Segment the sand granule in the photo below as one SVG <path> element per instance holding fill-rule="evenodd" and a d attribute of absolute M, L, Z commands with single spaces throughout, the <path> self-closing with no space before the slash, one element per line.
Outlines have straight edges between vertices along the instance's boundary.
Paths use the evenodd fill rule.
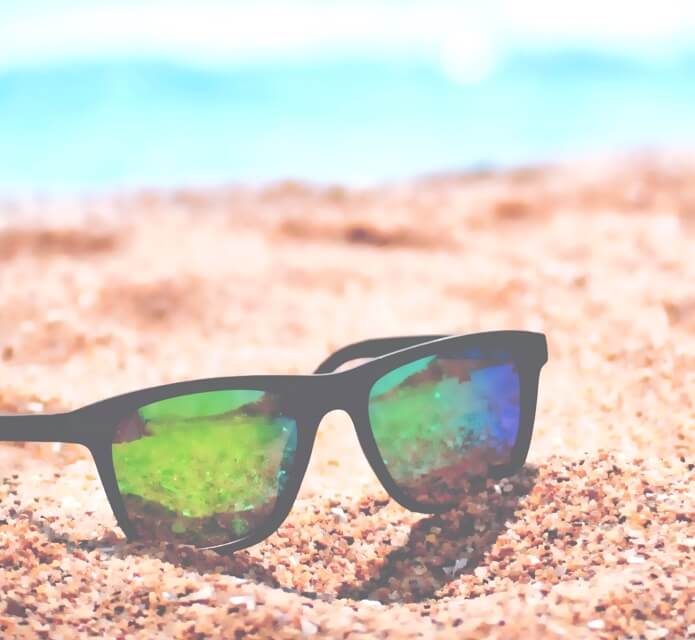
<path fill-rule="evenodd" d="M 686 161 L 644 160 L 441 178 L 367 191 L 312 188 L 290 183 L 269 188 L 149 193 L 62 203 L 30 200 L 0 209 L 0 411 L 43 411 L 75 407 L 125 391 L 165 382 L 218 375 L 311 371 L 333 349 L 360 339 L 382 335 L 519 328 L 545 331 L 551 358 L 542 373 L 535 432 L 528 467 L 518 476 L 489 486 L 462 511 L 435 518 L 413 514 L 390 502 L 365 462 L 348 418 L 336 411 L 324 419 L 300 498 L 284 526 L 266 542 L 228 557 L 174 547 L 127 544 L 116 526 L 90 459 L 79 446 L 0 445 L 0 635 L 4 638 L 334 637 L 339 638 L 695 638 L 695 165 Z"/>

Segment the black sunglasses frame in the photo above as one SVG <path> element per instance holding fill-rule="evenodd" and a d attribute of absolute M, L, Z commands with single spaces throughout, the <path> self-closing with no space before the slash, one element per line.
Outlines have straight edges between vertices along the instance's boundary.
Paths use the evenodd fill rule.
<path fill-rule="evenodd" d="M 349 345 L 334 353 L 310 375 L 256 375 L 214 378 L 173 383 L 131 392 L 104 400 L 66 413 L 0 415 L 0 441 L 59 442 L 84 445 L 90 450 L 98 470 L 101 481 L 119 526 L 130 541 L 136 538 L 118 487 L 112 457 L 112 443 L 115 430 L 121 420 L 148 404 L 180 395 L 222 390 L 257 390 L 280 395 L 284 414 L 297 421 L 297 448 L 292 470 L 268 520 L 263 526 L 238 540 L 205 548 L 223 552 L 235 551 L 261 542 L 276 531 L 290 513 L 307 469 L 319 424 L 325 415 L 334 410 L 344 410 L 351 418 L 362 449 L 372 469 L 390 496 L 405 508 L 415 512 L 435 514 L 450 510 L 455 504 L 426 505 L 416 502 L 398 487 L 384 463 L 373 436 L 368 411 L 369 392 L 374 383 L 385 374 L 398 367 L 423 357 L 455 355 L 463 349 L 482 348 L 501 350 L 509 354 L 517 369 L 520 383 L 520 424 L 510 463 L 490 468 L 488 477 L 499 478 L 515 474 L 524 465 L 530 444 L 535 416 L 540 370 L 548 358 L 546 338 L 543 334 L 525 331 L 495 331 L 457 336 L 432 335 L 373 339 Z M 360 359 L 371 360 L 347 370 L 335 372 L 341 365 Z"/>

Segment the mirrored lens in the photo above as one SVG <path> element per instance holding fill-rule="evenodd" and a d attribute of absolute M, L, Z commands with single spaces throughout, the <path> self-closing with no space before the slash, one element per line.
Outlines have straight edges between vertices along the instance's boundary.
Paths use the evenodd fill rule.
<path fill-rule="evenodd" d="M 116 478 L 131 522 L 140 537 L 203 546 L 211 546 L 244 538 L 267 522 L 285 485 L 296 454 L 297 430 L 295 421 L 281 413 L 277 395 L 253 390 L 224 390 L 175 397 L 144 406 L 119 424 L 114 435 L 112 449 Z"/>
<path fill-rule="evenodd" d="M 464 495 L 472 479 L 486 477 L 489 467 L 510 462 L 519 427 L 520 400 L 519 375 L 508 354 L 497 352 L 485 353 L 475 349 L 453 357 L 432 356 L 420 359 L 391 371 L 376 382 L 370 391 L 369 414 L 373 434 L 380 453 L 392 478 L 410 498 L 424 505 L 453 503 Z"/>

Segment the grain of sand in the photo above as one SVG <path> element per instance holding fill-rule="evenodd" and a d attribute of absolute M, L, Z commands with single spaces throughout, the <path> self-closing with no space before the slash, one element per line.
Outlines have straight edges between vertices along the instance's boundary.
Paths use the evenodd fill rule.
<path fill-rule="evenodd" d="M 366 191 L 284 184 L 260 190 L 236 188 L 127 195 L 71 202 L 29 200 L 5 205 L 0 213 L 0 410 L 10 412 L 71 408 L 124 391 L 170 381 L 219 375 L 311 371 L 331 350 L 353 341 L 379 335 L 520 328 L 546 332 L 551 356 L 542 373 L 536 427 L 527 469 L 517 476 L 489 486 L 463 509 L 437 518 L 410 513 L 389 501 L 364 460 L 348 418 L 336 412 L 324 418 L 300 499 L 282 528 L 264 543 L 228 557 L 181 548 L 126 543 L 115 524 L 90 458 L 78 446 L 0 445 L 0 635 L 4 638 L 255 638 L 687 638 L 695 633 L 695 163 L 662 158 L 438 178 Z"/>

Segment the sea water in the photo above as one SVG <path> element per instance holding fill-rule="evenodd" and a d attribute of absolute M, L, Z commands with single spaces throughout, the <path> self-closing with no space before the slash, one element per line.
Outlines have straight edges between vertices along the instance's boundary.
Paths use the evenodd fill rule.
<path fill-rule="evenodd" d="M 565 52 L 557 55 L 517 55 L 477 82 L 459 82 L 436 64 L 395 59 L 354 58 L 286 63 L 280 61 L 224 67 L 198 67 L 151 59 L 120 59 L 14 68 L 0 71 L 0 192 L 94 190 L 144 186 L 194 185 L 291 179 L 362 184 L 404 179 L 417 175 L 523 163 L 540 163 L 579 154 L 658 147 L 691 147 L 695 142 L 695 57 L 660 65 L 584 52 Z"/>

